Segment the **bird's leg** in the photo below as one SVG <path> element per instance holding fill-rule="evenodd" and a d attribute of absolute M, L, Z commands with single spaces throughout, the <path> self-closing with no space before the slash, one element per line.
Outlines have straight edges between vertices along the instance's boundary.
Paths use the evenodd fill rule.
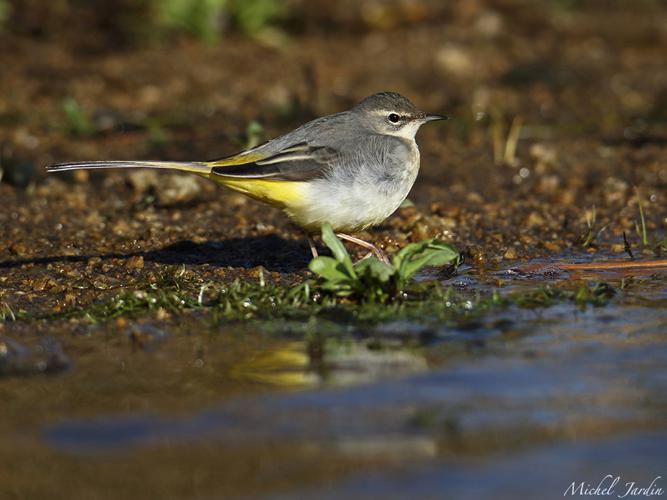
<path fill-rule="evenodd" d="M 313 258 L 317 258 L 319 254 L 318 253 L 315 242 L 309 234 L 306 234 L 307 239 L 310 249 Z"/>
<path fill-rule="evenodd" d="M 342 233 L 337 233 L 337 236 L 342 239 L 358 245 L 369 250 L 381 261 L 385 263 L 389 264 L 389 260 L 385 253 L 374 245 L 370 243 L 355 237 Z"/>

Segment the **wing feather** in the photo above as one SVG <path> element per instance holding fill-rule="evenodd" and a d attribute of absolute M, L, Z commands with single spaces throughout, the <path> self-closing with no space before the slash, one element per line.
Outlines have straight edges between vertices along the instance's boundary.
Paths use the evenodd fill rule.
<path fill-rule="evenodd" d="M 305 143 L 299 143 L 284 148 L 272 156 L 249 160 L 244 163 L 231 163 L 224 165 L 214 163 L 210 174 L 224 177 L 233 178 L 285 180 L 294 181 L 305 181 L 324 176 L 332 166 L 339 153 L 332 148 L 319 146 L 312 146 Z"/>

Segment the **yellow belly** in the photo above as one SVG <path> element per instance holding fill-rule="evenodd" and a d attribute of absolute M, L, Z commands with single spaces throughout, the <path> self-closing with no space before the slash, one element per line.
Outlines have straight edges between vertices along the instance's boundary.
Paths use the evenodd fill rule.
<path fill-rule="evenodd" d="M 250 197 L 274 206 L 285 209 L 298 205 L 303 201 L 307 186 L 305 183 L 290 181 L 282 181 L 262 179 L 225 177 L 220 175 L 210 175 L 207 177 L 227 187 Z"/>

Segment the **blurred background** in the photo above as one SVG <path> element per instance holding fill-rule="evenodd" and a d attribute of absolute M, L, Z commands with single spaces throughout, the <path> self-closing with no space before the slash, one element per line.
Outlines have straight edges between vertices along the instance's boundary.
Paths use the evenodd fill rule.
<path fill-rule="evenodd" d="M 663 139 L 667 118 L 667 70 L 663 59 L 667 38 L 667 9 L 661 1 L 581 0 L 528 1 L 522 0 L 466 0 L 451 2 L 428 0 L 309 1 L 301 0 L 53 0 L 0 0 L 0 61 L 4 70 L 0 85 L 0 135 L 3 164 L 26 161 L 40 166 L 51 161 L 117 157 L 209 158 L 232 152 L 246 145 L 249 135 L 266 137 L 281 133 L 305 120 L 348 107 L 366 95 L 383 89 L 402 92 L 424 109 L 452 114 L 447 139 L 467 148 L 482 147 L 499 162 L 506 151 L 498 145 L 515 118 L 520 117 L 520 140 L 538 141 L 566 137 L 596 137 L 607 141 L 637 144 Z"/>

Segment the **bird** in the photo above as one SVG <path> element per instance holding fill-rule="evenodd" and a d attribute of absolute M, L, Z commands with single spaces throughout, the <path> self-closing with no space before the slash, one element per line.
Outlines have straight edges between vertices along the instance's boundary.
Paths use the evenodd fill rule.
<path fill-rule="evenodd" d="M 192 173 L 211 180 L 257 200 L 282 209 L 292 221 L 305 230 L 313 257 L 318 255 L 311 235 L 325 223 L 329 223 L 339 238 L 365 248 L 382 261 L 389 262 L 384 252 L 374 245 L 351 234 L 379 224 L 396 211 L 406 198 L 417 177 L 420 164 L 420 155 L 415 136 L 420 127 L 427 122 L 449 119 L 443 115 L 427 113 L 420 110 L 407 98 L 396 92 L 380 92 L 365 98 L 348 110 L 314 119 L 283 135 L 236 154 L 211 161 L 136 161 L 130 160 L 102 161 L 82 161 L 54 164 L 45 168 L 49 173 L 81 169 L 148 168 L 177 170 Z"/>

